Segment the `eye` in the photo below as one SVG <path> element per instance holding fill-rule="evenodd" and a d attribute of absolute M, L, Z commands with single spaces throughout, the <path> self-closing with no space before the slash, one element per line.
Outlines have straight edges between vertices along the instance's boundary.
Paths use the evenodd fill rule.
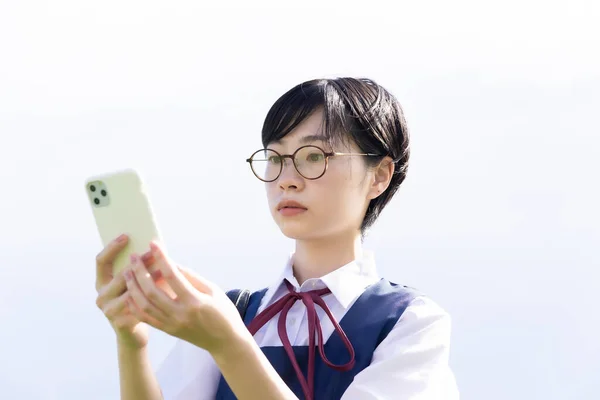
<path fill-rule="evenodd" d="M 268 158 L 268 162 L 271 164 L 280 164 L 281 162 L 281 157 L 277 155 L 273 155 L 269 157 Z"/>
<path fill-rule="evenodd" d="M 324 154 L 320 152 L 312 152 L 307 155 L 306 160 L 310 162 L 320 162 L 324 160 Z"/>

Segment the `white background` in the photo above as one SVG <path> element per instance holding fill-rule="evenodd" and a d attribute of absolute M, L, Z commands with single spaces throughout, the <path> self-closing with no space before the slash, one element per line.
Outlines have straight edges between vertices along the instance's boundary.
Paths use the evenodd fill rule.
<path fill-rule="evenodd" d="M 371 77 L 392 91 L 403 103 L 412 135 L 412 159 L 407 180 L 368 238 L 367 246 L 376 252 L 380 273 L 391 280 L 420 288 L 453 315 L 452 366 L 464 399 L 598 399 L 600 356 L 598 296 L 599 199 L 600 11 L 596 1 L 398 2 L 394 7 L 375 2 L 337 4 L 297 2 L 295 7 L 263 3 L 213 6 L 195 1 L 166 2 L 146 1 L 0 1 L 0 397 L 4 399 L 116 399 L 118 395 L 114 334 L 95 305 L 94 257 L 101 247 L 82 185 L 87 176 L 125 167 L 139 168 L 145 178 L 169 250 L 175 259 L 225 287 L 266 287 L 283 266 L 293 243 L 282 237 L 268 214 L 262 183 L 254 178 L 244 160 L 259 147 L 262 121 L 271 104 L 290 87 L 310 78 L 346 75 Z M 173 343 L 173 339 L 153 331 L 151 356 L 157 366 Z"/>

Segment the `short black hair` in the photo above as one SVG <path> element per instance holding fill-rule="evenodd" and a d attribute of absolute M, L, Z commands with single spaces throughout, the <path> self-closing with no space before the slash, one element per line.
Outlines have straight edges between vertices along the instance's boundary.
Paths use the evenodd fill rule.
<path fill-rule="evenodd" d="M 386 191 L 370 202 L 361 226 L 362 233 L 373 224 L 406 177 L 410 152 L 409 143 L 409 134 L 402 107 L 396 98 L 384 88 L 371 79 L 342 77 L 342 78 L 309 80 L 294 87 L 280 97 L 273 105 L 266 116 L 262 131 L 262 141 L 265 148 L 270 144 L 283 138 L 319 108 L 323 110 L 323 133 L 331 144 L 354 142 L 362 152 L 378 154 L 380 157 L 364 157 L 369 166 L 375 166 L 386 156 L 392 157 L 396 170 Z"/>

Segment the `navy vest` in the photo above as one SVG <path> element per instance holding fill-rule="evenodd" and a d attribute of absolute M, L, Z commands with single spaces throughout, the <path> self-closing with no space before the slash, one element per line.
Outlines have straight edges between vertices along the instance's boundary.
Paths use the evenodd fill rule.
<path fill-rule="evenodd" d="M 315 389 L 314 400 L 331 400 L 340 399 L 357 374 L 370 364 L 376 347 L 385 339 L 409 304 L 418 294 L 412 289 L 382 279 L 366 289 L 347 312 L 339 323 L 354 347 L 356 364 L 352 370 L 344 372 L 337 371 L 324 364 L 318 352 L 315 358 Z M 304 399 L 302 388 L 287 354 L 282 346 L 266 346 L 261 349 L 282 378 L 299 399 Z M 324 345 L 325 353 L 331 362 L 339 365 L 349 361 L 349 354 L 338 334 L 334 332 Z M 266 288 L 251 295 L 244 321 L 247 327 L 256 315 Z M 236 398 L 224 378 L 221 376 L 215 400 L 232 400 Z M 294 352 L 304 375 L 307 374 L 308 346 L 294 346 Z"/>

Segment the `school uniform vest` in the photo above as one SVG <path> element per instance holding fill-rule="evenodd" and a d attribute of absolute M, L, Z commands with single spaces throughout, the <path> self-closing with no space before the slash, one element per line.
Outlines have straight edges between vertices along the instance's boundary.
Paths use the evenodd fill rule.
<path fill-rule="evenodd" d="M 315 358 L 314 393 L 314 400 L 339 400 L 357 374 L 370 365 L 375 348 L 385 339 L 409 304 L 419 294 L 414 290 L 382 279 L 367 288 L 346 313 L 339 323 L 354 348 L 355 354 L 355 364 L 351 370 L 344 372 L 334 370 L 325 364 L 318 353 Z M 303 391 L 295 370 L 287 354 L 282 346 L 267 346 L 261 348 L 277 372 L 299 399 L 304 399 Z M 348 351 L 339 335 L 334 331 L 324 345 L 325 353 L 331 362 L 338 365 L 347 363 L 350 358 Z M 248 326 L 256 314 L 266 289 L 252 293 L 244 321 Z M 308 346 L 293 346 L 294 353 L 303 373 L 307 374 Z M 217 400 L 232 400 L 237 399 L 224 379 L 221 375 L 216 397 Z"/>

